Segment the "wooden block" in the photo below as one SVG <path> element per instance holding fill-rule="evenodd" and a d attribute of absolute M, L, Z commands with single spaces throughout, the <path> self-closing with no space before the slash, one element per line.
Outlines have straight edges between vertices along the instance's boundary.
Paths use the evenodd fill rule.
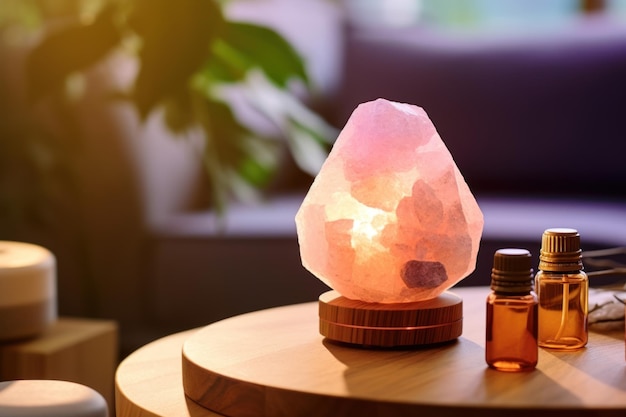
<path fill-rule="evenodd" d="M 114 321 L 63 317 L 58 319 L 46 332 L 39 337 L 12 343 L 0 344 L 0 379 L 5 381 L 20 379 L 54 379 L 70 381 L 85 385 L 97 391 L 107 400 L 110 410 L 114 410 L 114 375 L 118 360 L 118 329 Z"/>
<path fill-rule="evenodd" d="M 367 347 L 403 347 L 429 345 L 453 340 L 461 336 L 463 319 L 462 299 L 448 291 L 433 299 L 419 302 L 390 304 L 370 303 L 345 298 L 335 291 L 329 291 L 319 296 L 320 333 L 329 339 Z"/>

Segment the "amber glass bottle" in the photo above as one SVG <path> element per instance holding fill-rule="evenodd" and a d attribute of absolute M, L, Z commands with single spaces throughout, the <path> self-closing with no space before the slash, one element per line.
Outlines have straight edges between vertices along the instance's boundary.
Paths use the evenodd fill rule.
<path fill-rule="evenodd" d="M 540 256 L 539 270 L 535 278 L 537 295 L 539 300 L 539 346 L 547 348 L 570 350 L 583 347 L 587 344 L 588 336 L 587 324 L 588 316 L 588 278 L 583 270 L 582 257 L 582 252 L 580 248 L 580 236 L 577 230 L 564 228 L 547 229 L 543 234 Z"/>
<path fill-rule="evenodd" d="M 485 357 L 489 367 L 502 371 L 517 372 L 535 369 L 538 360 L 537 327 L 538 320 L 537 311 L 537 297 L 533 290 L 533 271 L 531 265 L 531 254 L 526 249 L 499 249 L 494 255 L 491 284 L 492 292 L 488 295 L 486 304 L 487 308 Z"/>

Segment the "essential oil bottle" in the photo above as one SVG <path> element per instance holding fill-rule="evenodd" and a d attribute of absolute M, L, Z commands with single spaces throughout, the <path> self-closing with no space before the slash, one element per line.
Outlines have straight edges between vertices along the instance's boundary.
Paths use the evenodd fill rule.
<path fill-rule="evenodd" d="M 588 317 L 588 293 L 589 283 L 588 278 L 583 270 L 582 257 L 582 252 L 580 248 L 580 236 L 577 230 L 565 228 L 547 229 L 543 234 L 540 256 L 539 270 L 535 277 L 536 291 L 539 301 L 539 347 L 566 350 L 578 349 L 587 345 L 588 337 L 587 321 Z"/>
<path fill-rule="evenodd" d="M 495 251 L 491 279 L 491 293 L 487 296 L 486 304 L 487 308 L 485 358 L 489 367 L 501 371 L 516 372 L 533 370 L 537 366 L 538 356 L 538 317 L 537 313 L 538 303 L 537 297 L 533 290 L 533 271 L 530 251 L 524 249 L 508 248 Z"/>

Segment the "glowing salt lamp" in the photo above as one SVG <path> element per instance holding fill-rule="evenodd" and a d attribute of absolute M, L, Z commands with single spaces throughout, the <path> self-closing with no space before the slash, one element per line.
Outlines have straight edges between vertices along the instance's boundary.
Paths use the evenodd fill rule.
<path fill-rule="evenodd" d="M 320 296 L 320 330 L 327 338 L 363 345 L 382 346 L 421 345 L 455 339 L 462 332 L 462 300 L 447 290 L 474 270 L 483 226 L 483 217 L 480 209 L 445 145 L 424 110 L 416 106 L 379 99 L 358 106 L 346 124 L 305 198 L 296 216 L 296 224 L 303 266 L 334 290 Z"/>

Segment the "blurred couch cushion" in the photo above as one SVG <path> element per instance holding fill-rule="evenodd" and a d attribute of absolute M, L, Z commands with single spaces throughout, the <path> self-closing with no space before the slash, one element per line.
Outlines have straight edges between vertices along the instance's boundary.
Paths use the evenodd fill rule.
<path fill-rule="evenodd" d="M 510 193 L 593 194 L 624 196 L 626 184 L 626 169 L 622 161 L 626 151 L 626 139 L 623 132 L 623 98 L 626 94 L 626 25 L 598 18 L 578 20 L 566 26 L 538 32 L 486 33 L 453 32 L 423 27 L 402 28 L 350 27 L 346 34 L 344 77 L 339 102 L 338 123 L 343 123 L 358 103 L 381 97 L 422 106 L 433 120 L 471 187 L 477 192 L 494 191 Z"/>

